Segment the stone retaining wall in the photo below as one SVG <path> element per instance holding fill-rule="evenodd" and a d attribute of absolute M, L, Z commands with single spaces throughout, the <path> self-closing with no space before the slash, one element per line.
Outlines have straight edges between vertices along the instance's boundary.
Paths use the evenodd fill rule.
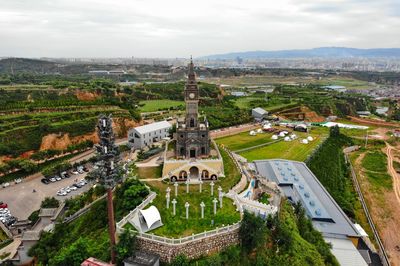
<path fill-rule="evenodd" d="M 195 259 L 210 254 L 218 252 L 230 246 L 239 244 L 239 227 L 228 232 L 225 232 L 200 239 L 181 244 L 173 244 L 163 243 L 158 241 L 140 237 L 139 235 L 137 238 L 137 243 L 138 249 L 154 253 L 159 255 L 162 262 L 170 262 L 177 256 L 181 254 L 191 259 Z"/>

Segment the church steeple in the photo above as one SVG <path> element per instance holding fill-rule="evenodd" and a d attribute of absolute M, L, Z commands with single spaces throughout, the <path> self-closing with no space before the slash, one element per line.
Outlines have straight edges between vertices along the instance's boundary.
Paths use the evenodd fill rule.
<path fill-rule="evenodd" d="M 188 82 L 190 83 L 195 81 L 194 65 L 193 63 L 192 56 L 191 56 L 189 65 L 188 66 L 189 69 L 188 74 Z"/>

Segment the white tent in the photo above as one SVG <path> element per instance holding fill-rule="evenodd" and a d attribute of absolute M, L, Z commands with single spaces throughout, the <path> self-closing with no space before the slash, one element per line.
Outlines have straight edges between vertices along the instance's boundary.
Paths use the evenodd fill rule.
<path fill-rule="evenodd" d="M 280 132 L 279 135 L 281 137 L 285 137 L 286 134 L 284 132 Z"/>
<path fill-rule="evenodd" d="M 278 139 L 278 135 L 272 135 L 271 139 L 276 140 Z"/>
<path fill-rule="evenodd" d="M 256 132 L 252 130 L 252 131 L 249 132 L 249 135 L 254 136 L 256 135 Z"/>
<path fill-rule="evenodd" d="M 306 139 L 304 139 L 300 142 L 303 144 L 307 144 L 310 142 Z"/>
<path fill-rule="evenodd" d="M 313 141 L 314 140 L 312 136 L 308 136 L 307 139 L 309 141 Z"/>
<path fill-rule="evenodd" d="M 297 135 L 293 134 L 289 137 L 293 140 L 296 139 L 297 139 Z"/>
<path fill-rule="evenodd" d="M 141 216 L 145 222 L 148 229 L 152 228 L 152 226 L 158 223 L 161 223 L 161 218 L 160 214 L 158 210 L 155 206 L 150 206 L 148 209 L 144 210 L 139 210 Z"/>
<path fill-rule="evenodd" d="M 257 133 L 262 133 L 262 129 L 257 129 Z"/>
<path fill-rule="evenodd" d="M 292 139 L 290 137 L 286 136 L 284 139 L 284 141 L 291 141 Z"/>

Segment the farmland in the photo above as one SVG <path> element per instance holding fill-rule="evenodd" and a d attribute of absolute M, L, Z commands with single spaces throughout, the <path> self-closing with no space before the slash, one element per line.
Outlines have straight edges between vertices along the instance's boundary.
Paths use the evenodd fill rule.
<path fill-rule="evenodd" d="M 239 150 L 247 148 L 266 143 L 272 142 L 273 140 L 271 139 L 272 133 L 262 133 L 258 134 L 255 136 L 251 136 L 250 137 L 249 132 L 243 132 L 236 135 L 220 138 L 216 140 L 217 143 L 223 145 L 233 151 Z"/>

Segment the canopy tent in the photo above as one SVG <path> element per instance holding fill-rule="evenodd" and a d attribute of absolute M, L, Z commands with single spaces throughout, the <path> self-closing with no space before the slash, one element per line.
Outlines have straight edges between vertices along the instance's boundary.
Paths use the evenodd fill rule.
<path fill-rule="evenodd" d="M 150 229 L 155 225 L 159 223 L 161 224 L 161 218 L 160 214 L 158 210 L 155 206 L 151 206 L 147 209 L 143 210 L 139 210 L 140 215 L 143 219 L 146 224 L 147 228 Z"/>

